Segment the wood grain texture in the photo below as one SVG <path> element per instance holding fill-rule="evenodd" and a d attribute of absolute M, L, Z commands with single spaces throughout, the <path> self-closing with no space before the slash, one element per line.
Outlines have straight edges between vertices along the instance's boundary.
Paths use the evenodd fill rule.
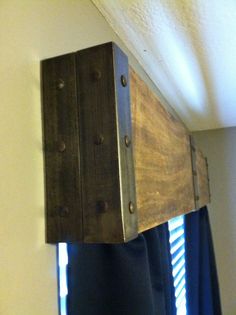
<path fill-rule="evenodd" d="M 125 54 L 113 43 L 109 43 L 82 50 L 76 54 L 76 67 L 77 75 L 80 136 L 80 152 L 83 222 L 84 242 L 117 243 L 127 241 L 136 237 L 138 233 L 137 218 L 137 213 L 130 213 L 129 208 L 130 201 L 136 206 L 135 186 L 132 148 L 126 148 L 124 137 L 131 134 L 131 120 L 128 75 L 128 60 Z M 103 141 L 100 145 L 96 145 L 95 140 L 98 135 L 102 135 Z M 121 75 L 126 76 L 127 84 L 123 86 L 121 80 Z"/>
<path fill-rule="evenodd" d="M 140 232 L 156 226 L 178 215 L 185 213 L 194 209 L 194 194 L 193 185 L 189 134 L 184 125 L 176 119 L 162 106 L 157 98 L 154 94 L 130 67 L 131 106 L 134 148 L 135 170 L 139 229 Z"/>
<path fill-rule="evenodd" d="M 46 209 L 47 243 L 77 241 L 99 243 L 120 243 L 136 238 L 138 233 L 137 210 L 135 188 L 133 151 L 131 143 L 127 146 L 125 140 L 127 136 L 131 140 L 132 129 L 130 108 L 129 73 L 128 58 L 115 43 L 107 43 L 66 55 L 51 58 L 42 62 L 43 104 L 43 115 L 45 154 Z"/>
<path fill-rule="evenodd" d="M 82 226 L 82 215 L 80 191 L 80 183 L 79 156 L 78 121 L 76 86 L 75 57 L 73 53 L 66 55 L 42 61 L 43 124 L 44 130 L 45 183 L 46 187 L 45 191 L 46 197 L 46 236 L 47 242 L 52 243 L 82 240 L 83 231 Z M 65 144 L 64 151 L 61 143 Z"/>
<path fill-rule="evenodd" d="M 207 161 L 202 152 L 197 148 L 196 149 L 196 169 L 197 173 L 198 191 L 199 198 L 198 200 L 198 204 L 199 208 L 206 205 L 210 202 L 210 192 L 209 183 L 208 168 Z"/>

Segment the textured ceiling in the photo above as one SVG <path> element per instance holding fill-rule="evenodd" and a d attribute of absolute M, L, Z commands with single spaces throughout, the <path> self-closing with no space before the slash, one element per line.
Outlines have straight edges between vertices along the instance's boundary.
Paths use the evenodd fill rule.
<path fill-rule="evenodd" d="M 167 101 L 177 112 L 190 130 L 200 130 L 236 126 L 236 10 L 236 0 L 118 0 L 92 0 L 118 35 L 136 57 L 150 77 L 157 86 Z"/>

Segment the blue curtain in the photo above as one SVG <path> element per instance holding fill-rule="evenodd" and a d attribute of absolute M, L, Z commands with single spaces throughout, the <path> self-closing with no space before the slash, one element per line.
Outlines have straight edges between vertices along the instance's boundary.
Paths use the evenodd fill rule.
<path fill-rule="evenodd" d="M 209 221 L 208 211 L 206 206 L 198 211 L 189 214 L 185 216 L 185 226 L 186 248 L 186 265 L 187 287 L 187 303 L 188 315 L 221 315 L 221 307 L 217 274 L 212 238 Z"/>
<path fill-rule="evenodd" d="M 68 315 L 174 315 L 176 314 L 169 244 L 169 238 L 168 225 L 164 224 L 141 234 L 138 238 L 126 244 L 113 245 L 89 244 L 72 244 L 68 245 L 69 264 L 68 271 Z"/>
<path fill-rule="evenodd" d="M 95 244 L 68 244 L 69 263 L 68 268 L 68 315 L 176 315 L 174 291 L 169 243 L 168 224 L 164 224 L 141 234 L 138 238 L 126 244 L 113 245 Z M 203 208 L 200 210 L 186 215 L 185 219 L 186 269 L 187 303 L 188 315 L 221 315 L 221 309 L 215 259 L 207 209 Z"/>

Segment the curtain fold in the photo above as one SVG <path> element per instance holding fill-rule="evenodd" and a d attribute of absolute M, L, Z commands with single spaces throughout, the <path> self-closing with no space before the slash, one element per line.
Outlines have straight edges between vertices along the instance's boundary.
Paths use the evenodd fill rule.
<path fill-rule="evenodd" d="M 69 265 L 68 270 L 68 315 L 174 315 L 176 314 L 169 244 L 169 238 L 168 225 L 164 224 L 141 234 L 138 238 L 125 244 L 112 245 L 96 244 L 68 244 Z"/>
<path fill-rule="evenodd" d="M 113 245 L 101 244 L 68 244 L 68 255 L 69 259 L 68 270 L 68 299 L 67 303 L 68 315 L 176 315 L 175 299 L 170 250 L 168 225 L 167 223 L 140 234 L 137 239 L 124 244 Z M 215 258 L 207 208 L 206 207 L 185 216 L 185 243 L 187 307 L 188 315 L 221 315 L 221 308 Z"/>
<path fill-rule="evenodd" d="M 187 303 L 188 315 L 222 315 L 218 281 L 214 251 L 208 212 L 206 206 L 198 211 L 189 214 L 185 216 L 186 258 L 187 297 Z"/>

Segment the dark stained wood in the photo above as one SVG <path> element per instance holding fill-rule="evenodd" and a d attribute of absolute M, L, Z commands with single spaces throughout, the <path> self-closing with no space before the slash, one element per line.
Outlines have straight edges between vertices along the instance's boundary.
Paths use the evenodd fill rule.
<path fill-rule="evenodd" d="M 132 146 L 126 147 L 124 138 L 127 134 L 131 139 L 131 126 L 130 103 L 128 73 L 128 60 L 122 51 L 113 43 L 109 43 L 77 52 L 77 63 L 78 95 L 81 153 L 81 165 L 84 241 L 89 242 L 108 242 L 117 243 L 127 241 L 136 237 L 138 233 L 136 203 Z M 103 141 L 100 145 L 93 144 L 98 135 L 102 135 Z M 135 212 L 130 214 L 129 207 L 130 201 L 134 204 Z M 123 75 L 123 82 L 126 86 L 122 85 L 121 75 Z"/>
<path fill-rule="evenodd" d="M 58 57 L 43 61 L 42 66 L 43 92 L 43 114 L 45 153 L 46 199 L 47 239 L 49 243 L 63 241 L 76 241 L 110 243 L 120 243 L 135 238 L 138 234 L 137 212 L 134 175 L 134 165 L 132 144 L 129 140 L 132 136 L 130 105 L 128 61 L 127 56 L 113 43 L 108 43 L 63 56 Z"/>
<path fill-rule="evenodd" d="M 75 58 L 74 54 L 69 54 L 57 58 L 53 58 L 42 62 L 42 77 L 43 109 L 44 141 L 46 200 L 46 223 L 47 227 L 46 232 L 46 236 L 47 242 L 52 243 L 63 241 L 83 240 L 82 221 L 82 214 L 80 200 L 80 182 L 79 157 L 78 120 L 76 88 Z M 64 151 L 62 143 L 63 141 L 65 145 Z"/>
<path fill-rule="evenodd" d="M 194 196 L 191 161 L 189 134 L 185 127 L 166 110 L 161 104 L 155 95 L 132 69 L 130 69 L 131 100 L 134 147 L 135 170 L 136 182 L 137 201 L 139 220 L 139 232 L 143 231 L 158 225 L 166 221 L 175 216 L 186 213 L 194 208 Z"/>

